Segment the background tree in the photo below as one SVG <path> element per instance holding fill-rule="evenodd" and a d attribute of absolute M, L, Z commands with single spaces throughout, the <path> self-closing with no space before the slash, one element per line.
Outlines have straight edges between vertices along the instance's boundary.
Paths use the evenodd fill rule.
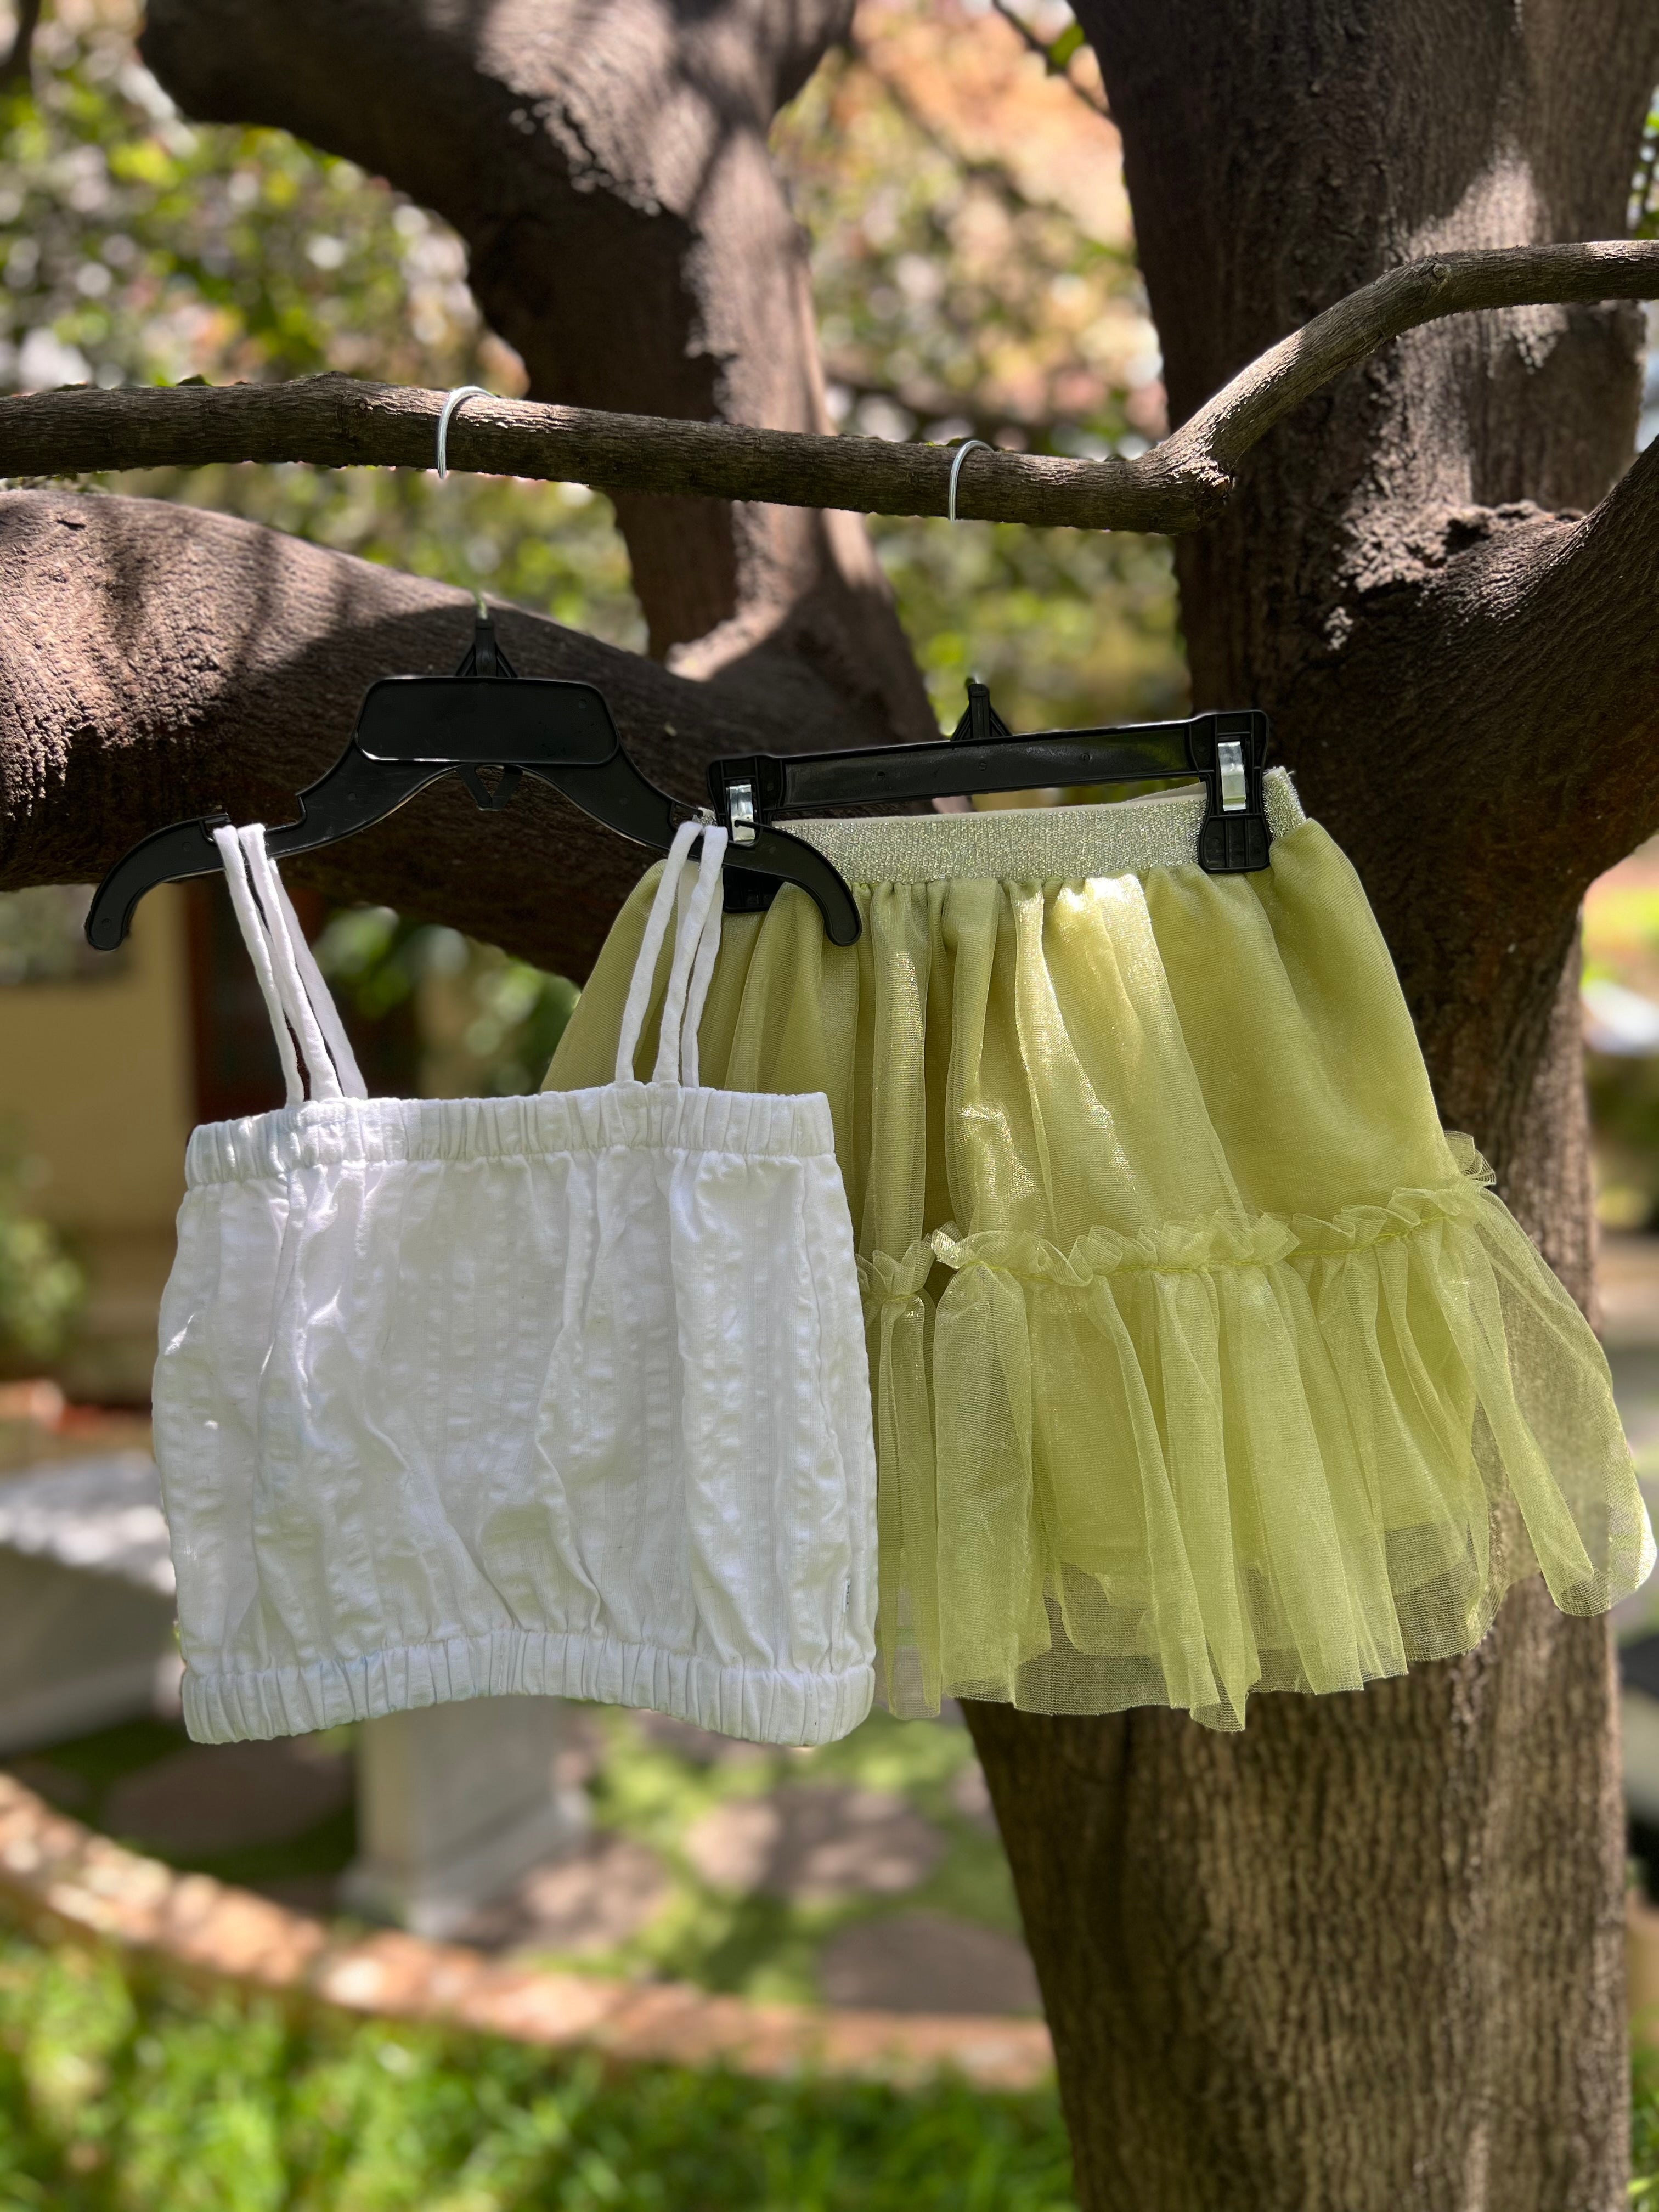
<path fill-rule="evenodd" d="M 1479 1652 L 1350 1698 L 1261 1699 L 1236 1741 L 1156 1711 L 1091 1721 L 972 1712 L 1045 1994 L 1085 2207 L 1612 2207 L 1625 2160 L 1619 1802 L 1606 1627 L 1557 1616 L 1537 1582 L 1516 1590 Z M 1356 859 L 1395 952 L 1448 1123 L 1470 1130 L 1565 1280 L 1589 1297 L 1589 1191 L 1571 954 L 1584 885 L 1656 825 L 1654 452 L 1630 467 L 1640 322 L 1584 276 L 1566 305 L 1429 323 L 1319 391 L 1243 459 L 1194 477 L 1216 512 L 1179 544 L 1182 605 L 1197 704 L 1265 703 L 1307 799 Z M 143 52 L 187 114 L 289 129 L 390 180 L 461 234 L 482 312 L 526 364 L 532 398 L 811 432 L 830 424 L 799 239 L 766 152 L 771 119 L 848 29 L 844 0 L 575 7 L 540 0 L 462 12 L 416 0 L 155 0 Z M 1659 55 L 1659 16 L 1640 0 L 1516 11 L 1496 0 L 1260 1 L 1249 11 L 1079 0 L 1123 147 L 1139 253 L 1176 422 L 1285 333 L 1402 260 L 1622 233 Z M 242 817 L 277 808 L 331 757 L 364 683 L 389 668 L 448 665 L 466 630 L 457 593 L 202 510 L 42 489 L 0 501 L 0 746 L 8 884 L 85 879 L 152 824 L 222 801 Z M 928 732 L 927 697 L 865 537 L 846 515 L 633 490 L 617 501 L 655 662 L 522 617 L 510 632 L 520 667 L 599 681 L 647 768 L 689 794 L 711 752 Z M 638 860 L 547 797 L 484 820 L 443 791 L 308 871 L 334 892 L 410 908 L 580 975 Z"/>

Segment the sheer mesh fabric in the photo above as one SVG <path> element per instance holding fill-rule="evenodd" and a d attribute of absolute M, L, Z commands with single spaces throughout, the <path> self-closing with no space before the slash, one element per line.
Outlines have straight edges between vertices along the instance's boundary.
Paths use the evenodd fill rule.
<path fill-rule="evenodd" d="M 1240 1727 L 1252 1690 L 1341 1691 L 1475 1644 L 1513 1582 L 1540 1569 L 1564 1610 L 1600 1613 L 1650 1571 L 1653 1543 L 1595 1338 L 1499 1200 L 1467 1139 L 1443 1133 L 1391 962 L 1352 867 L 1277 777 L 1278 835 L 1267 872 L 1212 878 L 1189 862 L 1192 807 L 1065 809 L 1072 877 L 1020 872 L 1023 836 L 1040 866 L 1053 838 L 1006 814 L 989 833 L 952 818 L 807 829 L 836 859 L 903 877 L 855 884 L 865 934 L 846 951 L 827 944 L 811 902 L 787 888 L 766 915 L 728 917 L 702 1030 L 703 1081 L 737 1090 L 827 1094 L 856 1233 L 870 1355 L 878 1462 L 880 1681 L 896 1711 L 931 1714 L 948 1694 L 1073 1713 L 1167 1703 L 1216 1728 Z M 556 1090 L 605 1080 L 653 877 L 620 915 L 547 1078 Z"/>

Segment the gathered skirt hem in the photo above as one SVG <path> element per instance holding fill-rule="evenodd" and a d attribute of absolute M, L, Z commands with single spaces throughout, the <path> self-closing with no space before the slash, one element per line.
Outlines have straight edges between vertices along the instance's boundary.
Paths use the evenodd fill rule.
<path fill-rule="evenodd" d="M 1474 1648 L 1512 1584 L 1539 1570 L 1564 1612 L 1595 1615 L 1638 1588 L 1654 1565 L 1653 1541 L 1595 1335 L 1501 1202 L 1465 1139 L 1462 1173 L 1440 1188 L 1405 1190 L 1327 1219 L 1232 1216 L 1128 1236 L 1095 1227 L 1065 1243 L 1018 1231 L 937 1231 L 903 1254 L 861 1261 L 880 1472 L 880 1696 L 896 1713 L 931 1714 L 948 1695 L 1054 1712 L 1106 1712 L 1151 1703 L 1182 1708 L 1208 1726 L 1237 1729 L 1255 1690 L 1346 1691 Z"/>
<path fill-rule="evenodd" d="M 1488 1577 L 1465 1604 L 1451 1603 L 1439 1618 L 1401 1616 L 1399 1648 L 1345 1675 L 1325 1674 L 1316 1682 L 1297 1652 L 1259 1652 L 1255 1675 L 1237 1703 L 1224 1694 L 1212 1704 L 1188 1703 L 1153 1658 L 1111 1659 L 1073 1650 L 1058 1637 L 1052 1650 L 1018 1669 L 1011 1689 L 1000 1680 L 954 1681 L 945 1693 L 957 1699 L 1006 1703 L 1022 1710 L 1053 1715 L 1098 1716 L 1153 1706 L 1183 1710 L 1199 1724 L 1219 1732 L 1240 1732 L 1245 1728 L 1247 1700 L 1259 1695 L 1364 1691 L 1376 1682 L 1400 1678 L 1414 1664 L 1452 1659 L 1469 1653 L 1484 1639 L 1510 1589 L 1540 1571 L 1522 1546 L 1510 1555 L 1500 1575 Z M 878 1687 L 877 1702 L 904 1717 L 919 1717 L 925 1709 Z M 1561 1609 L 1589 1617 L 1604 1609 L 1593 1602 Z"/>
<path fill-rule="evenodd" d="M 558 1696 L 653 1710 L 724 1735 L 764 1744 L 817 1745 L 836 1741 L 860 1723 L 872 1708 L 875 1668 L 867 1663 L 820 1675 L 720 1662 L 603 1636 L 503 1628 L 366 1654 L 238 1673 L 185 1669 L 182 1691 L 184 1719 L 193 1741 L 216 1743 L 302 1734 L 444 1703 L 499 1695 Z"/>

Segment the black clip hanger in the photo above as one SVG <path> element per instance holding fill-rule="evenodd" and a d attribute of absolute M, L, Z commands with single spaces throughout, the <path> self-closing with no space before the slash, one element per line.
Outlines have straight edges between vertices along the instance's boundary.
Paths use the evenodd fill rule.
<path fill-rule="evenodd" d="M 972 682 L 966 710 L 950 740 L 799 755 L 760 755 L 717 759 L 707 771 L 710 801 L 733 840 L 724 880 L 727 911 L 763 910 L 783 883 L 795 884 L 815 899 L 831 943 L 849 946 L 861 932 L 853 893 L 831 863 L 811 845 L 777 826 L 776 817 L 981 792 L 1200 777 L 1208 794 L 1195 857 L 1212 873 L 1266 867 L 1270 840 L 1261 781 L 1270 736 L 1267 715 L 1256 710 L 1205 714 L 1178 721 L 1014 735 L 994 708 L 986 685 Z M 335 842 L 383 819 L 444 775 L 457 773 L 481 809 L 504 809 L 526 775 L 550 784 L 593 818 L 645 847 L 665 852 L 692 810 L 650 782 L 626 751 L 602 694 L 585 683 L 517 677 L 483 607 L 468 651 L 453 677 L 393 676 L 370 685 L 346 750 L 328 774 L 300 794 L 298 819 L 267 831 L 266 848 L 276 860 Z M 139 898 L 156 884 L 215 873 L 221 860 L 211 833 L 229 817 L 219 811 L 152 832 L 117 862 L 94 895 L 85 927 L 94 947 L 112 951 L 125 937 Z"/>
<path fill-rule="evenodd" d="M 970 679 L 968 706 L 950 738 L 936 742 L 796 755 L 760 755 L 716 760 L 708 770 L 710 800 L 733 841 L 726 878 L 727 910 L 754 911 L 770 904 L 781 869 L 769 866 L 750 877 L 751 858 L 763 839 L 776 836 L 774 817 L 978 793 L 1150 781 L 1202 781 L 1206 801 L 1194 854 L 1199 865 L 1211 873 L 1253 872 L 1267 866 L 1271 841 L 1261 780 L 1271 736 L 1268 717 L 1257 708 L 1213 713 L 1165 722 L 1013 734 L 993 707 L 987 685 Z"/>
<path fill-rule="evenodd" d="M 507 806 L 526 774 L 552 786 L 592 817 L 641 845 L 666 852 L 678 823 L 696 811 L 653 784 L 627 753 L 602 694 L 588 684 L 557 679 L 519 678 L 502 650 L 488 611 L 481 607 L 469 650 L 453 677 L 398 676 L 375 682 L 366 693 L 352 738 L 333 769 L 299 795 L 299 819 L 267 831 L 266 848 L 275 860 L 335 842 L 386 817 L 442 775 L 456 772 L 480 807 L 493 811 Z M 169 825 L 146 836 L 114 865 L 94 894 L 85 924 L 88 940 L 97 950 L 112 950 L 125 939 L 139 899 L 158 884 L 212 874 L 222 864 L 211 832 L 229 820 L 222 811 Z M 799 841 L 768 829 L 744 857 L 747 870 L 800 883 L 818 898 L 833 941 L 851 944 L 860 932 L 851 894 L 829 864 Z M 499 773 L 493 788 L 483 778 L 492 768 Z"/>

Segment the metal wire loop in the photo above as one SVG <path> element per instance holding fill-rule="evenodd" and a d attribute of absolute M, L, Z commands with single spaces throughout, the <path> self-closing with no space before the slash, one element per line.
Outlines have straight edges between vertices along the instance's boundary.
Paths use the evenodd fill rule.
<path fill-rule="evenodd" d="M 447 394 L 438 421 L 436 437 L 436 472 L 440 481 L 445 480 L 448 472 L 447 464 L 447 437 L 451 417 L 460 404 L 471 396 L 492 396 L 483 386 L 465 386 L 451 390 Z"/>
<path fill-rule="evenodd" d="M 968 453 L 975 448 L 990 452 L 997 450 L 986 441 L 970 438 L 957 447 L 952 464 L 950 478 L 947 514 L 952 523 L 957 520 L 957 505 L 958 482 L 963 462 Z"/>

